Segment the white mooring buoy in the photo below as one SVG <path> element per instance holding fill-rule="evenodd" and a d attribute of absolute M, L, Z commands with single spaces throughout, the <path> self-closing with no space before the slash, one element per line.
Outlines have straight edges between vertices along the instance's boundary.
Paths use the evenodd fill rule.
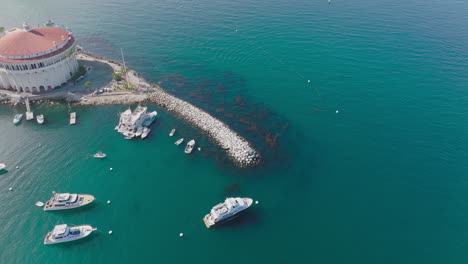
<path fill-rule="evenodd" d="M 112 168 L 108 169 L 111 171 L 114 169 Z"/>
<path fill-rule="evenodd" d="M 11 187 L 10 186 L 9 191 L 12 191 L 14 189 Z"/>
<path fill-rule="evenodd" d="M 310 83 L 310 80 L 308 80 L 308 83 Z"/>
<path fill-rule="evenodd" d="M 16 169 L 19 169 L 19 166 L 16 166 Z"/>
<path fill-rule="evenodd" d="M 179 237 L 183 237 L 184 235 L 184 233 L 180 233 L 179 236 Z"/>
<path fill-rule="evenodd" d="M 110 235 L 114 232 L 111 230 L 109 230 L 108 233 Z"/>
<path fill-rule="evenodd" d="M 255 201 L 255 204 L 259 204 L 259 201 Z"/>
<path fill-rule="evenodd" d="M 336 110 L 336 114 L 340 113 L 338 112 L 340 111 Z"/>
<path fill-rule="evenodd" d="M 110 204 L 112 202 L 109 200 L 108 199 L 107 204 Z"/>

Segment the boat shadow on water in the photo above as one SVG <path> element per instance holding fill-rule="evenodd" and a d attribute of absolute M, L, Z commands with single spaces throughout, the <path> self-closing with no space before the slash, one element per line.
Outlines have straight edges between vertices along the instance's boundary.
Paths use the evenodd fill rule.
<path fill-rule="evenodd" d="M 248 211 L 243 212 L 240 214 L 228 220 L 219 223 L 212 227 L 211 229 L 215 229 L 234 228 L 243 228 L 247 226 L 249 226 L 259 222 L 260 220 L 259 215 L 258 213 L 254 211 L 249 209 Z"/>
<path fill-rule="evenodd" d="M 4 170 L 0 170 L 0 176 L 8 173 L 8 170 L 2 169 Z"/>

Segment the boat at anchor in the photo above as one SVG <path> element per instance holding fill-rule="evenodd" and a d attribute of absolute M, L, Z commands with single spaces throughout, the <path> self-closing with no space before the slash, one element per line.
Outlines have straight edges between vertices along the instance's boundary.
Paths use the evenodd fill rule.
<path fill-rule="evenodd" d="M 104 153 L 100 151 L 93 155 L 94 158 L 98 158 L 102 159 L 107 157 L 108 156 Z"/>
<path fill-rule="evenodd" d="M 193 140 L 191 140 L 188 142 L 184 151 L 186 154 L 190 154 L 192 152 L 195 145 L 195 140 L 191 139 Z"/>
<path fill-rule="evenodd" d="M 222 203 L 217 204 L 211 209 L 210 213 L 205 216 L 203 220 L 207 228 L 211 228 L 213 226 L 222 222 L 227 221 L 233 218 L 241 212 L 247 209 L 252 205 L 253 201 L 251 198 L 242 198 L 239 197 L 235 198 L 228 198 Z"/>
<path fill-rule="evenodd" d="M 39 124 L 43 124 L 45 120 L 44 117 L 44 116 L 45 115 L 41 114 L 37 116 L 36 117 L 37 123 Z"/>
<path fill-rule="evenodd" d="M 184 141 L 184 138 L 181 138 L 174 143 L 174 144 L 178 146 Z"/>
<path fill-rule="evenodd" d="M 143 127 L 143 132 L 142 130 L 141 138 L 143 139 L 147 137 L 151 131 L 151 129 L 147 127 Z"/>
<path fill-rule="evenodd" d="M 169 134 L 170 137 L 174 136 L 176 129 L 175 128 L 171 130 Z"/>
<path fill-rule="evenodd" d="M 44 207 L 44 211 L 50 211 L 70 209 L 78 208 L 92 203 L 95 199 L 94 195 L 84 194 L 57 193 L 53 192 L 53 196 L 45 203 Z"/>
<path fill-rule="evenodd" d="M 15 125 L 21 122 L 22 118 L 23 118 L 23 114 L 16 114 L 14 117 L 13 122 Z"/>
<path fill-rule="evenodd" d="M 45 245 L 61 243 L 73 241 L 81 239 L 86 237 L 90 235 L 93 231 L 98 230 L 90 225 L 81 225 L 69 227 L 67 224 L 62 224 L 60 225 L 56 225 L 52 231 L 48 232 L 44 239 L 44 243 Z"/>

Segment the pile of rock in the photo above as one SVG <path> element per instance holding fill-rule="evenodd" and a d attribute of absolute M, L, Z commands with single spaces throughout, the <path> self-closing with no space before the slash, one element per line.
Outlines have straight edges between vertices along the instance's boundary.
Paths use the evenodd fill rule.
<path fill-rule="evenodd" d="M 161 89 L 158 89 L 157 91 L 150 94 L 149 99 L 164 108 L 175 113 L 184 119 L 208 134 L 220 147 L 224 149 L 231 158 L 241 167 L 249 167 L 258 164 L 260 160 L 260 156 L 256 150 L 241 136 L 232 130 L 225 124 L 204 111 L 196 107 L 189 103 L 175 97 L 167 93 Z"/>

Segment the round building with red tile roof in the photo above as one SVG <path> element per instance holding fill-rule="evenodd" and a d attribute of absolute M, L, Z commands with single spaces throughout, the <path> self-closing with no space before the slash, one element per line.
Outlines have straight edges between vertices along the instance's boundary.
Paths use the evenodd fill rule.
<path fill-rule="evenodd" d="M 57 88 L 66 83 L 78 69 L 78 63 L 76 59 L 76 44 L 72 33 L 58 27 L 45 27 L 31 28 L 28 24 L 24 24 L 22 29 L 14 29 L 8 30 L 4 36 L 0 38 L 0 89 L 14 90 L 20 92 L 41 92 Z"/>

